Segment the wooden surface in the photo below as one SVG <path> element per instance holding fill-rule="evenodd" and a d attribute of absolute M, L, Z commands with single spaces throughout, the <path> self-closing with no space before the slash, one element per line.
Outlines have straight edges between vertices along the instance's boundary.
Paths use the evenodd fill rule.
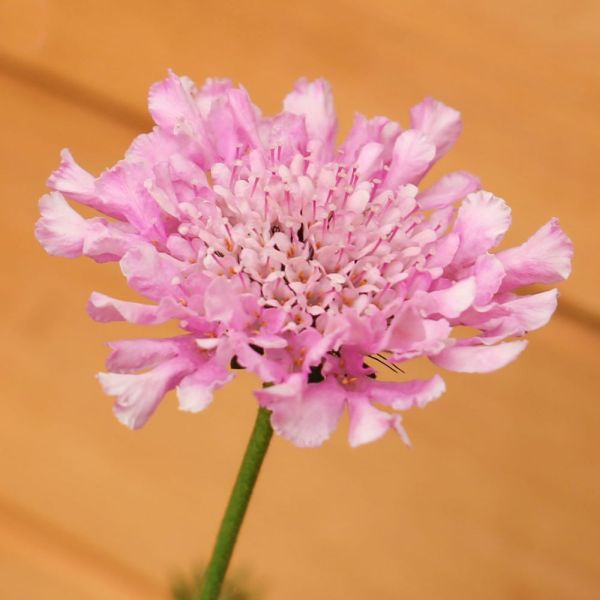
<path fill-rule="evenodd" d="M 296 77 L 324 75 L 332 82 L 343 131 L 347 130 L 354 110 L 405 120 L 408 107 L 430 93 L 463 111 L 464 136 L 439 169 L 468 168 L 513 206 L 514 225 L 508 241 L 516 244 L 552 215 L 557 215 L 577 246 L 573 276 L 562 288 L 560 313 L 547 328 L 530 336 L 531 346 L 515 364 L 490 376 L 447 376 L 448 394 L 426 410 L 406 415 L 415 448 L 409 452 L 395 437 L 355 451 L 346 446 L 343 425 L 333 441 L 317 451 L 298 450 L 276 438 L 266 464 L 234 562 L 252 572 L 268 599 L 589 599 L 600 598 L 600 506 L 599 465 L 600 395 L 599 206 L 596 182 L 600 136 L 600 3 L 593 1 L 509 2 L 376 1 L 283 2 L 100 2 L 0 0 L 0 178 L 2 339 L 0 369 L 3 392 L 0 415 L 0 599 L 112 600 L 165 599 L 172 574 L 187 570 L 207 557 L 255 412 L 247 376 L 222 392 L 206 414 L 181 415 L 170 397 L 145 429 L 132 434 L 116 422 L 92 375 L 103 367 L 107 340 L 131 335 L 131 326 L 95 324 L 85 316 L 84 305 L 90 290 L 127 294 L 116 267 L 48 258 L 33 240 L 32 229 L 44 181 L 66 145 L 89 170 L 98 171 L 117 160 L 135 134 L 149 126 L 144 104 L 148 85 L 171 67 L 200 81 L 207 76 L 228 76 L 243 83 L 266 112 L 274 112 Z M 427 368 L 418 362 L 408 373 L 417 375 Z"/>

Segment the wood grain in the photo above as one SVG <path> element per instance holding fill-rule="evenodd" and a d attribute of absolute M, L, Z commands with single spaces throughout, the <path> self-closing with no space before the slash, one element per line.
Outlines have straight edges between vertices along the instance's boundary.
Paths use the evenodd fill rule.
<path fill-rule="evenodd" d="M 598 132 L 598 4 L 590 2 L 540 4 L 526 10 L 515 3 L 407 3 L 308 2 L 301 8 L 268 2 L 249 4 L 172 2 L 167 6 L 140 3 L 3 2 L 0 72 L 2 142 L 0 149 L 3 343 L 0 347 L 0 375 L 4 388 L 0 426 L 0 597 L 92 600 L 166 597 L 169 578 L 206 558 L 253 418 L 252 380 L 245 376 L 221 393 L 209 411 L 196 417 L 179 413 L 170 397 L 146 429 L 134 434 L 117 425 L 93 378 L 106 356 L 105 341 L 132 335 L 130 327 L 96 325 L 85 316 L 84 303 L 91 290 L 128 295 L 117 269 L 87 262 L 49 259 L 32 239 L 36 200 L 62 146 L 71 147 L 82 163 L 96 172 L 117 159 L 145 121 L 143 104 L 147 85 L 170 65 L 197 78 L 216 73 L 243 80 L 261 105 L 272 112 L 296 74 L 326 74 L 334 84 L 344 130 L 354 109 L 402 117 L 409 104 L 430 92 L 463 109 L 467 125 L 463 139 L 444 167 L 470 167 L 514 206 L 514 242 L 557 213 L 579 248 L 574 276 L 563 288 L 563 296 L 583 315 L 599 316 L 597 209 L 592 190 Z M 560 318 L 532 336 L 530 348 L 515 364 L 491 376 L 446 376 L 449 392 L 435 405 L 405 417 L 415 448 L 409 452 L 395 437 L 353 452 L 344 441 L 344 424 L 332 442 L 317 451 L 299 451 L 277 438 L 267 461 L 236 558 L 236 565 L 247 565 L 263 585 L 266 598 L 388 598 L 593 599 L 600 589 L 598 452 L 600 335 L 582 319 Z M 417 362 L 408 373 L 418 375 L 432 369 Z"/>

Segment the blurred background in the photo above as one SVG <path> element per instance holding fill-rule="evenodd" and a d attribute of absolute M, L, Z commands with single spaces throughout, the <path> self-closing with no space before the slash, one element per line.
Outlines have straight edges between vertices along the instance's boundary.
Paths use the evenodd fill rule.
<path fill-rule="evenodd" d="M 576 244 L 574 276 L 561 287 L 561 306 L 552 324 L 530 336 L 530 346 L 514 365 L 491 375 L 447 375 L 448 393 L 424 411 L 408 413 L 405 420 L 415 448 L 408 450 L 394 437 L 352 451 L 346 444 L 344 423 L 332 441 L 317 451 L 299 450 L 279 438 L 274 440 L 233 562 L 251 573 L 266 599 L 591 599 L 600 597 L 600 488 L 599 484 L 600 376 L 600 224 L 597 185 L 600 132 L 600 5 L 596 0 L 504 1 L 308 0 L 302 3 L 273 2 L 0 0 L 0 211 L 2 342 L 0 349 L 0 597 L 15 600 L 166 600 L 173 578 L 207 559 L 255 415 L 251 378 L 243 376 L 219 394 L 211 408 L 201 415 L 180 414 L 169 397 L 145 429 L 132 433 L 117 423 L 93 376 L 102 369 L 108 340 L 132 336 L 132 326 L 100 325 L 87 318 L 84 307 L 91 290 L 128 297 L 117 266 L 48 258 L 32 237 L 38 199 L 63 147 L 69 147 L 82 165 L 95 173 L 119 160 L 134 135 L 152 127 L 146 110 L 147 88 L 171 68 L 200 82 L 208 76 L 225 76 L 244 84 L 266 113 L 275 113 L 297 76 L 327 77 L 333 85 L 342 133 L 348 131 L 354 113 L 383 114 L 406 123 L 408 108 L 430 94 L 463 111 L 464 136 L 435 172 L 464 168 L 478 174 L 486 187 L 512 204 L 514 224 L 506 242 L 517 245 L 555 214 Z"/>

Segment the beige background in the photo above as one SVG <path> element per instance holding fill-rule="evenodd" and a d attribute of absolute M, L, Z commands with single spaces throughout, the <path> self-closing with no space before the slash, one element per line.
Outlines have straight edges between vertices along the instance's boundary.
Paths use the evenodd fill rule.
<path fill-rule="evenodd" d="M 103 326 L 88 320 L 83 307 L 91 290 L 127 295 L 116 266 L 48 258 L 33 240 L 32 229 L 45 180 L 66 145 L 87 168 L 96 172 L 118 160 L 134 134 L 151 126 L 144 106 L 148 86 L 170 67 L 197 80 L 216 75 L 242 81 L 265 112 L 274 112 L 297 76 L 326 76 L 333 85 L 343 132 L 348 130 L 354 110 L 406 120 L 406 110 L 428 93 L 463 111 L 465 134 L 438 171 L 464 167 L 480 175 L 485 185 L 513 205 L 514 225 L 507 242 L 518 243 L 555 214 L 576 243 L 575 275 L 563 286 L 560 311 L 549 327 L 530 336 L 531 346 L 515 364 L 487 376 L 448 376 L 449 392 L 436 404 L 406 416 L 415 448 L 407 451 L 395 437 L 355 451 L 346 446 L 343 425 L 333 441 L 317 451 L 299 450 L 276 438 L 257 491 L 234 563 L 249 567 L 269 599 L 590 599 L 600 597 L 599 538 L 600 321 L 598 163 L 600 135 L 600 3 L 582 0 L 538 2 L 419 1 L 191 2 L 0 0 L 0 210 L 2 341 L 0 348 L 0 597 L 15 600 L 112 600 L 165 598 L 171 575 L 206 559 L 256 410 L 247 377 L 225 390 L 206 414 L 181 415 L 170 397 L 145 429 L 134 434 L 117 424 L 93 377 L 106 357 L 105 340 L 132 336 L 132 326 Z M 409 376 L 426 369 L 417 363 Z"/>

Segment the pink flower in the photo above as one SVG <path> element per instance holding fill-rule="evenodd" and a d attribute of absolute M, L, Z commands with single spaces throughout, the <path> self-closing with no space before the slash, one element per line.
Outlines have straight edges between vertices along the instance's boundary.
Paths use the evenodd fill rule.
<path fill-rule="evenodd" d="M 417 187 L 433 165 L 455 142 L 461 130 L 460 113 L 429 97 L 411 110 L 411 127 L 405 130 L 382 116 L 369 120 L 359 114 L 346 140 L 335 148 L 336 118 L 327 82 L 300 80 L 284 102 L 282 114 L 264 118 L 245 90 L 224 80 L 209 80 L 198 90 L 190 79 L 172 74 L 150 89 L 149 108 L 157 127 L 135 139 L 123 160 L 96 178 L 77 165 L 68 151 L 63 151 L 60 166 L 47 180 L 52 192 L 42 198 L 36 237 L 50 254 L 69 257 L 88 256 L 99 262 L 117 261 L 131 288 L 148 299 L 148 303 L 123 301 L 94 291 L 87 308 L 94 320 L 151 324 L 176 319 L 183 335 L 169 339 L 128 340 L 112 343 L 107 372 L 98 375 L 105 392 L 117 397 L 114 410 L 118 419 L 133 429 L 143 425 L 168 391 L 175 388 L 182 411 L 201 411 L 211 402 L 213 391 L 233 378 L 231 366 L 249 369 L 272 386 L 255 392 L 260 404 L 271 410 L 274 430 L 299 446 L 318 446 L 331 435 L 346 408 L 350 416 L 349 443 L 354 446 L 376 440 L 391 428 L 406 439 L 399 412 L 437 399 L 446 388 L 439 374 L 428 380 L 380 381 L 367 359 L 395 365 L 423 355 L 445 369 L 466 372 L 488 372 L 508 364 L 525 348 L 524 333 L 545 325 L 556 308 L 557 290 L 519 295 L 521 285 L 558 283 L 569 275 L 573 246 L 554 218 L 519 247 L 492 253 L 510 226 L 511 212 L 505 201 L 481 189 L 477 177 L 462 171 L 447 174 L 425 189 Z M 84 219 L 64 198 L 101 212 L 102 217 Z M 460 340 L 452 335 L 457 326 L 468 326 L 476 333 Z"/>

